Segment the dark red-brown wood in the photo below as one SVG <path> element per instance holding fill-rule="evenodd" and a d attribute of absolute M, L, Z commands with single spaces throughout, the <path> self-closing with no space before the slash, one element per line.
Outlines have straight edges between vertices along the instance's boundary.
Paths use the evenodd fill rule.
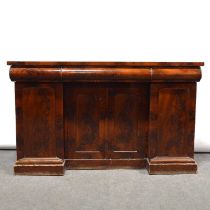
<path fill-rule="evenodd" d="M 147 168 L 150 174 L 195 173 L 197 169 L 197 165 L 193 158 L 194 146 L 195 107 L 196 97 L 196 84 L 201 78 L 200 66 L 205 64 L 201 62 L 21 62 L 11 61 L 7 63 L 11 65 L 10 74 L 11 81 L 15 81 L 16 106 L 17 160 L 14 167 L 15 174 L 32 175 L 64 175 L 64 169 L 95 169 L 118 168 Z"/>
<path fill-rule="evenodd" d="M 38 84 L 36 83 L 15 83 L 16 105 L 16 130 L 17 140 L 16 138 L 18 164 L 15 165 L 15 173 L 25 173 L 25 169 L 27 165 L 30 166 L 25 159 L 30 158 L 33 160 L 33 158 L 39 158 L 39 164 L 35 164 L 34 167 L 38 168 L 45 164 L 45 158 L 54 158 L 56 165 L 52 163 L 48 163 L 48 168 L 56 166 L 56 169 L 59 165 L 61 171 L 56 171 L 55 175 L 63 174 L 64 158 L 64 150 L 63 127 L 63 88 L 62 84 L 56 83 L 51 84 L 47 83 Z M 35 169 L 36 171 L 34 173 L 42 173 L 42 169 Z M 58 158 L 60 158 L 60 162 L 56 163 Z M 31 170 L 31 175 L 33 172 Z"/>
<path fill-rule="evenodd" d="M 41 66 L 45 66 L 50 67 L 48 66 L 55 67 L 53 66 L 62 67 L 66 66 L 77 67 L 88 67 L 86 68 L 93 67 L 106 67 L 104 68 L 111 67 L 115 67 L 113 68 L 120 67 L 126 67 L 124 68 L 131 67 L 160 67 L 158 66 L 164 67 L 168 66 L 169 67 L 188 67 L 186 66 L 192 67 L 196 66 L 199 67 L 204 65 L 204 63 L 202 62 L 94 62 L 96 61 L 90 62 L 81 62 L 73 61 L 75 62 L 63 61 L 8 61 L 7 63 L 8 65 L 17 66 L 33 66 L 37 67 Z"/>

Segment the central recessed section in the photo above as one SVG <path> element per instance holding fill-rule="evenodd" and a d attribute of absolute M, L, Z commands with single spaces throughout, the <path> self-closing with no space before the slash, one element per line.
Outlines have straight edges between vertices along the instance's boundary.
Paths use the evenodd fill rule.
<path fill-rule="evenodd" d="M 83 169 L 89 169 L 117 167 L 122 168 L 141 168 L 145 167 L 145 160 L 147 148 L 149 105 L 149 85 L 145 83 L 141 84 L 121 83 L 106 84 L 92 83 L 69 83 L 64 85 L 64 123 L 65 151 L 66 167 L 72 169 L 78 168 Z"/>

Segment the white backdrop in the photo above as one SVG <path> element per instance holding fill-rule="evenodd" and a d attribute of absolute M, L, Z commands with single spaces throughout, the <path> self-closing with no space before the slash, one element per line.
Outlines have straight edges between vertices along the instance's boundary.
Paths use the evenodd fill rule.
<path fill-rule="evenodd" d="M 198 85 L 197 98 L 196 130 L 195 143 L 196 151 L 210 151 L 209 130 L 210 108 L 210 86 L 209 82 L 210 76 L 208 69 L 210 65 L 210 23 L 209 0 L 178 0 L 174 1 L 166 0 L 78 0 L 59 0 L 55 1 L 39 0 L 34 1 L 24 0 L 0 0 L 0 147 L 15 146 L 15 118 L 14 95 L 14 85 L 9 79 L 9 68 L 6 64 L 6 60 L 46 60 L 75 61 L 205 61 L 205 67 L 203 67 L 203 77 L 201 81 Z"/>

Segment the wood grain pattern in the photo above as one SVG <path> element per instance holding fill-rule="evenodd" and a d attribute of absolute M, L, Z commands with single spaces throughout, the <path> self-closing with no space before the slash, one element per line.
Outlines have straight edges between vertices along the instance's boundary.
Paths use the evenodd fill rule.
<path fill-rule="evenodd" d="M 145 84 L 141 85 L 130 85 L 118 84 L 114 85 L 104 84 L 96 84 L 92 83 L 87 86 L 74 84 L 65 86 L 64 90 L 65 112 L 64 110 L 65 120 L 65 158 L 69 160 L 71 163 L 75 163 L 75 158 L 79 164 L 92 159 L 91 164 L 94 162 L 98 162 L 105 163 L 107 167 L 113 167 L 113 161 L 107 161 L 111 159 L 117 159 L 122 161 L 127 159 L 131 162 L 130 166 L 136 167 L 139 165 L 133 164 L 132 160 L 136 158 L 135 162 L 138 163 L 142 161 L 145 156 L 146 149 L 145 151 L 148 129 L 147 131 L 148 126 L 146 122 L 148 122 L 148 97 L 149 86 Z M 81 168 L 81 164 L 77 167 Z M 84 161 L 79 161 L 80 159 Z"/>
<path fill-rule="evenodd" d="M 23 80 L 32 81 L 30 82 L 36 81 L 36 82 L 52 80 L 57 81 L 61 81 L 62 77 L 62 73 L 61 68 L 52 68 L 54 67 L 49 68 L 45 69 L 47 68 L 22 68 L 12 67 L 10 70 L 10 79 L 13 81 L 25 81 Z"/>
<path fill-rule="evenodd" d="M 105 118 L 105 103 L 106 91 L 102 87 L 95 85 L 88 87 L 84 85 L 83 86 L 75 85 L 66 85 L 64 88 L 64 94 L 65 108 L 64 112 L 65 116 L 65 158 L 70 159 L 97 159 L 105 157 L 105 147 L 104 143 L 105 139 Z"/>
<path fill-rule="evenodd" d="M 157 157 L 159 156 L 156 157 L 151 159 L 150 162 L 151 163 L 157 164 L 160 163 L 193 163 L 195 162 L 193 158 L 187 157 L 180 157 L 172 156 L 174 157 L 164 156 Z"/>
<path fill-rule="evenodd" d="M 62 100 L 62 85 L 58 84 L 50 85 L 52 84 L 22 83 L 15 83 L 16 97 L 16 120 L 17 124 L 16 128 L 17 138 L 17 159 L 28 158 L 37 158 L 58 157 L 63 159 L 64 155 L 63 130 L 63 126 L 62 121 L 63 117 Z M 21 167 L 23 168 L 25 162 L 22 162 L 22 165 L 16 165 L 16 168 Z M 24 173 L 24 170 L 21 170 L 21 173 Z M 18 174 L 19 169 L 16 169 Z M 63 160 L 62 163 L 63 166 Z"/>
<path fill-rule="evenodd" d="M 84 62 L 70 61 L 72 62 L 66 61 L 19 61 L 8 61 L 7 64 L 9 65 L 25 67 L 24 66 L 30 67 L 28 66 L 37 67 L 41 67 L 39 66 L 46 67 L 60 66 L 81 67 L 146 67 L 157 67 L 159 66 L 178 67 L 185 66 L 183 67 L 190 66 L 202 66 L 205 64 L 202 62 L 106 62 L 98 62 L 92 61 Z"/>
<path fill-rule="evenodd" d="M 10 70 L 10 77 L 12 81 L 43 82 L 112 82 L 127 82 L 131 83 L 146 82 L 160 82 L 165 81 L 169 82 L 198 81 L 201 79 L 201 72 L 200 67 L 181 67 L 177 68 L 171 67 L 145 67 L 116 67 L 117 66 L 109 67 L 77 67 L 79 66 L 71 67 L 62 67 L 62 66 L 43 68 L 45 67 L 20 67 L 12 66 Z"/>
<path fill-rule="evenodd" d="M 183 114 L 187 112 L 186 98 L 188 93 L 186 89 L 177 88 L 173 89 L 169 88 L 164 88 L 159 91 L 159 101 L 158 108 L 159 112 L 158 123 L 160 125 L 158 131 L 159 135 L 158 136 L 158 140 L 160 140 L 162 144 L 158 144 L 157 148 L 158 154 L 169 156 L 176 156 L 181 155 L 182 157 L 185 153 L 185 144 L 186 138 L 185 134 L 186 130 L 185 128 L 187 124 L 187 115 Z M 178 152 L 177 147 L 181 148 Z M 178 138 L 178 143 L 177 141 Z"/>
<path fill-rule="evenodd" d="M 15 175 L 56 175 L 56 176 L 60 175 L 64 175 L 65 165 L 65 161 L 62 159 L 56 157 L 52 158 L 45 158 L 41 157 L 43 158 L 24 158 L 17 160 L 14 166 L 14 171 Z"/>
<path fill-rule="evenodd" d="M 139 159 L 67 159 L 65 160 L 66 164 L 66 169 L 92 169 L 96 170 L 100 169 L 142 169 L 146 167 L 146 159 L 142 158 L 137 158 Z"/>
<path fill-rule="evenodd" d="M 174 157 L 166 156 L 158 156 L 156 157 L 151 159 L 147 162 L 147 166 L 149 174 L 154 174 L 152 175 L 159 174 L 176 174 L 183 173 L 181 174 L 196 173 L 197 171 L 197 165 L 194 159 L 186 156 L 180 157 L 172 156 Z"/>
<path fill-rule="evenodd" d="M 193 158 L 194 150 L 194 136 L 195 114 L 196 87 L 196 83 L 179 83 L 175 84 L 151 84 L 150 103 L 150 120 L 149 143 L 149 158 L 151 162 L 155 157 L 161 157 L 161 156 L 170 158 L 171 157 L 188 157 Z M 187 161 L 182 167 L 182 169 L 188 171 L 188 166 Z M 164 162 L 160 163 L 159 164 L 158 168 L 161 168 L 161 164 L 164 165 Z M 153 175 L 155 172 L 155 167 L 153 164 Z M 197 170 L 197 167 L 193 167 L 193 169 Z M 154 163 L 150 162 L 149 164 L 151 165 Z M 172 166 L 168 167 L 172 169 Z M 193 164 L 196 165 L 195 161 Z M 170 164 L 165 164 L 166 165 L 172 165 Z"/>
<path fill-rule="evenodd" d="M 149 156 L 150 158 L 161 155 L 166 156 L 193 156 L 193 149 L 194 135 L 195 111 L 195 99 L 196 83 L 180 84 L 152 84 L 151 87 L 150 101 L 151 99 L 150 108 L 150 135 L 149 142 L 151 149 L 149 152 Z"/>
<path fill-rule="evenodd" d="M 109 148 L 110 158 L 113 159 L 126 159 L 145 158 L 145 150 L 147 138 L 148 118 L 148 95 L 149 85 L 143 84 L 141 85 L 113 85 L 108 91 L 109 96 L 108 99 L 108 110 L 109 114 L 108 119 L 108 135 L 107 139 L 109 140 L 108 144 L 110 149 Z"/>
<path fill-rule="evenodd" d="M 205 64 L 201 62 L 26 62 L 8 62 L 10 66 L 10 79 L 15 82 L 16 122 L 17 159 L 14 167 L 15 174 L 26 175 L 63 175 L 65 168 L 72 169 L 143 168 L 147 167 L 149 174 L 197 173 L 197 165 L 194 159 L 194 141 L 196 94 L 196 84 L 201 78 L 201 66 Z"/>
<path fill-rule="evenodd" d="M 34 87 L 25 87 L 22 91 L 22 101 L 23 117 L 22 119 L 24 124 L 22 132 L 23 132 L 24 136 L 23 135 L 24 141 L 24 155 L 27 157 L 48 157 L 48 156 L 52 157 L 56 155 L 56 149 L 55 132 L 54 134 L 55 128 L 55 105 L 54 107 L 55 101 L 54 90 L 50 87 L 42 87 L 38 88 Z M 31 141 L 27 141 L 26 139 L 31 139 Z M 38 107 L 37 109 L 33 107 Z M 45 130 L 45 132 L 42 131 Z"/>
<path fill-rule="evenodd" d="M 182 81 L 186 82 L 191 81 L 200 81 L 201 77 L 201 72 L 200 67 L 196 67 L 192 68 L 188 67 L 178 67 L 174 68 L 158 67 L 154 67 L 156 68 L 152 68 L 152 72 L 151 79 L 153 81 L 163 81 L 163 80 L 168 82 L 179 81 L 183 82 Z"/>
<path fill-rule="evenodd" d="M 80 81 L 86 81 L 84 82 L 91 81 L 111 81 L 109 80 L 116 81 L 135 81 L 133 80 L 140 81 L 147 81 L 151 79 L 151 72 L 150 68 L 114 68 L 116 67 L 110 68 L 82 68 L 69 68 L 65 67 L 63 68 L 62 69 L 62 79 L 64 82 L 75 81 L 79 82 Z"/>

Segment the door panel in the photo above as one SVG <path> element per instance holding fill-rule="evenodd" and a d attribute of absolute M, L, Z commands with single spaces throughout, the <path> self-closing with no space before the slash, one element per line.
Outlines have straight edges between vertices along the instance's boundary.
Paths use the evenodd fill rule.
<path fill-rule="evenodd" d="M 63 158 L 64 154 L 63 149 L 63 126 L 62 122 L 63 116 L 63 92 L 62 85 L 58 83 L 51 84 L 49 83 L 15 83 L 16 105 L 16 116 L 17 124 L 16 128 L 17 132 L 17 158 L 20 159 L 26 157 L 42 158 L 43 157 L 58 157 Z"/>
<path fill-rule="evenodd" d="M 65 103 L 64 107 L 65 113 L 65 158 L 76 159 L 92 159 L 105 158 L 105 128 L 106 90 L 102 87 L 94 85 L 87 85 L 77 84 L 66 86 L 64 90 L 64 98 Z"/>
<path fill-rule="evenodd" d="M 164 156 L 177 157 L 187 157 L 185 156 L 193 157 L 194 151 L 194 135 L 195 113 L 196 87 L 195 83 L 175 83 L 171 84 L 152 84 L 151 89 L 151 94 L 150 121 L 150 132 L 151 134 L 149 140 L 149 157 L 151 158 Z"/>
<path fill-rule="evenodd" d="M 64 89 L 64 93 L 65 139 L 65 159 L 133 159 L 144 158 L 146 155 L 147 147 L 148 125 L 149 93 L 148 95 L 149 88 L 147 85 L 115 84 L 74 84 L 70 85 L 66 85 Z"/>
<path fill-rule="evenodd" d="M 183 146 L 185 141 L 186 135 L 186 130 L 185 125 L 187 125 L 187 114 L 183 114 L 187 112 L 187 101 L 186 99 L 189 93 L 187 89 L 176 89 L 164 88 L 159 91 L 159 100 L 158 107 L 160 114 L 158 119 L 160 127 L 159 128 L 159 139 L 161 139 L 162 143 L 157 145 L 157 149 L 158 153 L 164 156 L 177 156 L 179 155 L 184 156 L 185 154 L 184 148 Z M 178 152 L 177 148 L 180 148 Z"/>
<path fill-rule="evenodd" d="M 144 85 L 137 85 L 133 87 L 127 86 L 117 86 L 109 89 L 108 98 L 109 96 L 108 103 L 109 116 L 108 123 L 108 139 L 109 143 L 108 147 L 109 153 L 110 158 L 117 159 L 126 158 L 124 159 L 135 158 L 141 158 L 145 156 L 145 151 L 147 138 L 148 118 L 148 87 Z"/>

